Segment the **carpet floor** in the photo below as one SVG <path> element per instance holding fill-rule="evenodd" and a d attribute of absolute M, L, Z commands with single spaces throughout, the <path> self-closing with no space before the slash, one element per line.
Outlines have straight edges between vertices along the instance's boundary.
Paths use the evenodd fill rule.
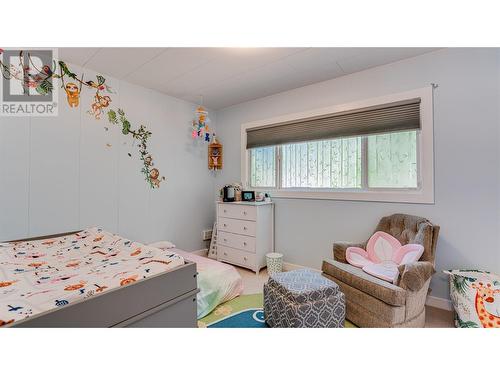
<path fill-rule="evenodd" d="M 263 306 L 263 294 L 256 294 L 242 295 L 232 300 L 220 305 L 211 313 L 198 321 L 198 327 L 203 328 L 268 328 L 264 321 Z M 344 328 L 356 328 L 356 326 L 347 320 Z"/>

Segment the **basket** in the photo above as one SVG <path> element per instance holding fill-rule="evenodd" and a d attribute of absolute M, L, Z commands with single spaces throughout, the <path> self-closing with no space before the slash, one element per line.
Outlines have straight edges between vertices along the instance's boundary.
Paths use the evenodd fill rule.
<path fill-rule="evenodd" d="M 282 272 L 283 266 L 283 254 L 274 252 L 266 254 L 267 267 L 268 275 L 270 276 L 274 274 Z"/>

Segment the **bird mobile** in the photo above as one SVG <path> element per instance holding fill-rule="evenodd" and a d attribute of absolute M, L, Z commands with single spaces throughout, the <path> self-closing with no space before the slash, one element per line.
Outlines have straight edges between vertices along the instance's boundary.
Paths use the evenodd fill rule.
<path fill-rule="evenodd" d="M 93 97 L 88 114 L 99 120 L 107 113 L 108 121 L 112 124 L 122 126 L 122 135 L 127 136 L 138 142 L 139 157 L 143 164 L 141 171 L 144 175 L 146 180 L 151 188 L 160 188 L 160 182 L 165 180 L 165 177 L 161 176 L 158 168 L 154 167 L 153 158 L 148 149 L 148 141 L 152 134 L 143 124 L 133 130 L 132 125 L 126 117 L 123 109 L 115 110 L 108 108 L 112 102 L 111 94 L 117 94 L 106 82 L 105 77 L 96 74 L 95 80 L 85 80 L 83 73 L 80 78 L 69 69 L 64 61 L 53 61 L 52 66 L 45 65 L 38 68 L 33 62 L 29 53 L 27 53 L 28 63 L 24 62 L 24 51 L 19 52 L 19 62 L 7 64 L 0 59 L 0 70 L 4 79 L 9 80 L 14 79 L 20 81 L 24 91 L 28 92 L 30 88 L 35 90 L 40 95 L 47 95 L 53 91 L 53 84 L 58 81 L 66 94 L 67 102 L 70 109 L 79 107 L 83 87 L 93 91 Z M 204 124 L 206 120 L 206 113 L 201 118 Z M 0 49 L 0 57 L 4 51 Z"/>
<path fill-rule="evenodd" d="M 204 107 L 200 105 L 195 112 L 195 118 L 192 122 L 192 132 L 191 134 L 193 139 L 202 139 L 206 142 L 210 142 L 215 135 L 210 133 L 209 123 L 210 121 L 208 118 L 208 113 Z"/>

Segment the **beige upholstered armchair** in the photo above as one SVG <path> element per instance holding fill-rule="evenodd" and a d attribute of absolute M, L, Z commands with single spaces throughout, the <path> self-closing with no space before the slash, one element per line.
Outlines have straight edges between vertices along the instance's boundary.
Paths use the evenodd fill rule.
<path fill-rule="evenodd" d="M 347 247 L 354 246 L 365 248 L 367 242 L 360 244 L 334 243 L 333 248 L 334 260 L 324 260 L 322 267 L 323 275 L 337 283 L 346 296 L 346 319 L 361 327 L 423 327 L 425 323 L 425 303 L 428 292 L 431 277 L 434 272 L 434 264 L 437 239 L 440 227 L 433 224 L 426 219 L 420 217 L 403 214 L 395 214 L 381 219 L 375 231 L 382 231 L 390 234 L 399 240 L 401 244 L 416 243 L 424 246 L 424 252 L 420 261 L 400 266 L 398 283 L 392 284 L 372 276 L 346 262 L 345 253 Z"/>

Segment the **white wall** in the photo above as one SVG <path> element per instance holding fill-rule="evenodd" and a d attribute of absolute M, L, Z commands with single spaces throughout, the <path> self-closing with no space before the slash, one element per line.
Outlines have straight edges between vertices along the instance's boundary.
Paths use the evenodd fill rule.
<path fill-rule="evenodd" d="M 93 93 L 84 87 L 79 108 L 73 109 L 67 105 L 64 91 L 60 89 L 59 116 L 43 118 L 18 118 L 0 117 L 0 240 L 13 239 L 69 231 L 96 225 L 135 240 L 146 242 L 167 239 L 188 250 L 196 250 L 206 246 L 201 240 L 201 230 L 212 226 L 214 215 L 214 177 L 207 168 L 207 147 L 205 143 L 196 144 L 190 137 L 190 122 L 193 116 L 196 105 L 143 88 L 110 78 L 106 81 L 116 90 L 111 107 L 124 109 L 134 127 L 144 123 L 152 132 L 149 148 L 160 171 L 166 178 L 159 189 L 151 190 L 141 173 L 141 163 L 137 155 L 137 146 L 132 146 L 130 138 L 121 134 L 120 126 L 109 124 L 105 115 L 99 122 L 87 113 Z M 95 73 L 85 70 L 85 77 L 95 78 Z M 72 70 L 78 73 L 82 69 L 71 65 Z M 210 117 L 215 124 L 215 114 L 211 110 Z"/>
<path fill-rule="evenodd" d="M 494 49 L 447 49 L 398 62 L 230 107 L 217 113 L 217 130 L 224 147 L 224 169 L 216 180 L 216 189 L 227 182 L 240 181 L 240 125 L 246 122 L 394 93 L 424 87 L 434 83 L 440 84 L 434 98 L 435 156 L 435 205 L 319 200 L 276 199 L 276 250 L 285 253 L 285 261 L 320 268 L 322 259 L 332 256 L 332 243 L 337 240 L 365 240 L 371 233 L 381 216 L 399 212 L 423 216 L 442 226 L 437 252 L 437 272 L 431 284 L 433 296 L 448 298 L 447 278 L 439 271 L 451 268 L 480 268 L 500 273 L 500 233 L 499 210 L 500 206 L 499 119 L 500 53 Z"/>

